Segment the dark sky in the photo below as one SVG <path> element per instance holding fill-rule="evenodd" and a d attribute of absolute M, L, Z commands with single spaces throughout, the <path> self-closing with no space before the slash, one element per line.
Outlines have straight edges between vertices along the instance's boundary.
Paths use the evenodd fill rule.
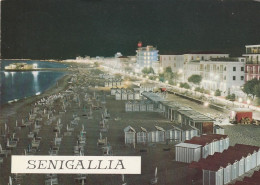
<path fill-rule="evenodd" d="M 245 50 L 244 46 L 251 44 L 260 44 L 260 3 L 249 0 L 146 0 L 5 0 L 2 4 L 2 58 L 60 59 L 73 58 L 79 55 L 83 56 L 87 55 L 92 56 L 112 56 L 119 51 L 126 55 L 135 55 L 136 46 L 138 41 L 142 41 L 144 45 L 152 45 L 157 46 L 160 54 L 169 53 L 184 53 L 198 51 L 218 51 L 230 53 L 234 56 L 240 56 Z"/>

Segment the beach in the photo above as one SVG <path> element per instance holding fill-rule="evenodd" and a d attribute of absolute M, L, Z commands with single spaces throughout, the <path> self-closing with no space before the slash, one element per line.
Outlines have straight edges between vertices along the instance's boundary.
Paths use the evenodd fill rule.
<path fill-rule="evenodd" d="M 15 133 L 15 137 L 19 139 L 16 147 L 11 149 L 12 155 L 49 155 L 54 152 L 58 155 L 71 155 L 102 156 L 104 153 L 102 146 L 96 145 L 102 132 L 102 139 L 107 138 L 107 145 L 112 148 L 109 155 L 120 156 L 141 156 L 142 160 L 141 171 L 141 175 L 124 175 L 124 181 L 130 185 L 148 185 L 154 177 L 155 169 L 158 168 L 158 174 L 159 184 L 173 184 L 184 185 L 191 184 L 191 179 L 197 179 L 195 171 L 189 170 L 188 164 L 177 162 L 175 160 L 175 154 L 174 143 L 154 143 L 131 145 L 126 145 L 124 138 L 124 128 L 130 126 L 137 130 L 142 127 L 153 131 L 156 125 L 165 128 L 169 127 L 172 123 L 159 112 L 125 112 L 125 101 L 116 101 L 114 96 L 110 94 L 110 87 L 104 87 L 104 79 L 100 78 L 98 72 L 104 73 L 86 64 L 72 64 L 73 70 L 58 81 L 58 83 L 40 95 L 20 100 L 4 106 L 1 111 L 1 129 L 3 130 L 5 122 L 8 128 L 4 137 L 2 136 L 0 140 L 4 150 L 6 149 L 6 139 L 10 137 Z M 11 175 L 11 156 L 9 153 L 7 157 L 3 157 L 3 162 L 0 167 L 0 185 L 4 185 L 8 183 L 9 176 L 21 184 L 29 185 L 42 184 L 46 184 L 46 180 L 51 179 L 42 174 Z M 248 126 L 249 131 L 240 131 L 240 125 L 225 126 L 232 145 L 238 141 L 247 144 L 257 144 L 257 136 L 259 132 L 255 127 Z M 94 175 L 82 174 L 80 177 L 87 180 L 85 184 L 99 184 L 114 185 L 123 183 L 121 175 Z M 61 174 L 54 177 L 61 185 L 82 184 L 77 179 L 80 175 L 65 175 Z M 201 105 L 170 95 L 168 98 L 178 101 L 199 111 L 209 109 L 211 113 L 218 113 L 215 109 L 201 108 Z M 130 83 L 131 79 L 127 78 L 127 83 L 123 82 L 122 87 L 129 88 L 135 87 Z M 39 139 L 39 145 L 36 150 L 32 149 L 32 143 L 36 144 L 33 137 Z M 106 130 L 101 131 L 101 122 L 105 122 Z M 238 133 L 242 133 L 244 139 L 238 139 Z M 197 185 L 201 184 L 200 179 L 193 183 Z M 32 131 L 34 135 L 31 139 L 29 135 Z M 26 126 L 22 126 L 23 123 L 30 123 Z M 109 114 L 109 119 L 104 115 Z M 82 148 L 79 150 L 74 148 Z M 16 119 L 18 123 L 16 126 Z M 81 146 L 79 142 L 83 143 Z M 25 120 L 29 117 L 28 121 Z"/>

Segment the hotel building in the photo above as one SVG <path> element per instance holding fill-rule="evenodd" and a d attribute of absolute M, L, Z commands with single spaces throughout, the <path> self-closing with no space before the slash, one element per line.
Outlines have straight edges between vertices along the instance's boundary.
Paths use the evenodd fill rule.
<path fill-rule="evenodd" d="M 252 78 L 260 79 L 260 45 L 247 45 L 246 48 L 246 54 L 242 55 L 245 56 L 247 60 L 246 61 L 245 80 L 248 81 L 254 79 Z"/>
<path fill-rule="evenodd" d="M 192 75 L 196 74 L 202 76 L 202 81 L 200 86 L 207 90 L 214 91 L 218 90 L 222 91 L 222 95 L 226 95 L 234 93 L 239 96 L 243 95 L 241 88 L 245 81 L 245 58 L 213 58 L 210 60 L 192 61 L 188 63 L 185 67 L 185 71 L 189 72 L 189 74 L 185 80 L 186 80 Z"/>
<path fill-rule="evenodd" d="M 146 68 L 152 67 L 155 73 L 158 73 L 159 69 L 158 52 L 157 48 L 147 45 L 149 46 L 143 47 L 138 47 L 138 49 L 136 51 L 137 62 L 137 66 L 138 72 L 141 72 L 143 68 L 148 67 Z"/>

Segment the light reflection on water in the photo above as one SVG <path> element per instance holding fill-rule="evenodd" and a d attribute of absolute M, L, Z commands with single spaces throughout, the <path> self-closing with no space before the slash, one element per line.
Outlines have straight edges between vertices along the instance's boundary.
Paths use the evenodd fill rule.
<path fill-rule="evenodd" d="M 0 73 L 1 77 L 0 79 L 1 83 L 0 90 L 1 94 L 0 95 L 0 103 L 1 105 L 15 99 L 22 99 L 22 98 L 40 94 L 47 89 L 54 85 L 58 79 L 62 77 L 65 73 L 64 72 L 52 71 L 33 71 L 15 72 L 11 72 L 3 71 L 3 69 Z"/>

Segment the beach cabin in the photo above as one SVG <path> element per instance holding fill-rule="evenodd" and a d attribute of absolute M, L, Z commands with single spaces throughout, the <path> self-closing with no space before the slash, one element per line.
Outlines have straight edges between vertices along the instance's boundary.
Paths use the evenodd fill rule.
<path fill-rule="evenodd" d="M 154 131 L 148 132 L 148 142 L 164 142 L 165 140 L 165 130 L 163 128 L 156 126 L 155 125 L 156 130 Z"/>
<path fill-rule="evenodd" d="M 132 112 L 133 110 L 133 103 L 130 101 L 129 101 L 125 103 L 125 111 L 128 112 Z"/>
<path fill-rule="evenodd" d="M 130 89 L 127 93 L 127 96 L 128 100 L 134 100 L 134 92 L 131 90 Z"/>
<path fill-rule="evenodd" d="M 199 161 L 201 157 L 201 145 L 185 143 L 180 143 L 175 146 L 175 153 L 176 161 L 187 163 L 191 163 L 193 161 Z"/>
<path fill-rule="evenodd" d="M 140 101 L 139 106 L 140 104 L 140 111 L 144 112 L 147 111 L 147 107 L 145 101 Z"/>
<path fill-rule="evenodd" d="M 134 99 L 136 100 L 140 100 L 140 91 L 134 91 Z"/>
<path fill-rule="evenodd" d="M 122 89 L 121 96 L 122 94 L 122 100 L 128 100 L 128 94 L 126 89 Z"/>
<path fill-rule="evenodd" d="M 145 104 L 146 102 L 147 112 L 153 112 L 154 110 L 154 106 L 152 102 L 150 101 L 146 101 Z"/>
<path fill-rule="evenodd" d="M 147 141 L 147 130 L 145 128 L 141 127 L 139 132 L 137 132 L 137 144 L 145 144 Z"/>
<path fill-rule="evenodd" d="M 117 100 L 121 100 L 122 99 L 120 90 L 117 90 L 115 93 L 115 99 Z"/>
<path fill-rule="evenodd" d="M 131 144 L 135 143 L 135 136 L 136 132 L 134 128 L 130 126 L 128 126 L 124 129 L 125 137 L 125 144 Z"/>
<path fill-rule="evenodd" d="M 140 111 L 140 102 L 136 101 L 134 101 L 132 105 L 133 105 L 133 111 L 138 112 Z"/>
<path fill-rule="evenodd" d="M 165 138 L 167 141 L 168 142 L 180 142 L 181 140 L 181 136 L 182 130 L 176 127 L 174 127 L 167 129 L 165 132 Z"/>
<path fill-rule="evenodd" d="M 117 88 L 112 87 L 111 90 L 111 95 L 115 95 L 115 94 L 117 90 Z"/>
<path fill-rule="evenodd" d="M 193 110 L 178 110 L 177 113 L 178 118 L 178 122 L 181 124 L 190 125 L 197 128 L 199 130 L 200 134 L 212 134 L 213 132 L 213 124 L 215 120 L 205 115 Z"/>
<path fill-rule="evenodd" d="M 105 80 L 104 85 L 105 83 L 105 87 L 109 87 L 109 81 L 107 80 Z"/>
<path fill-rule="evenodd" d="M 122 79 L 116 79 L 115 85 L 117 86 L 121 86 L 122 84 Z"/>

